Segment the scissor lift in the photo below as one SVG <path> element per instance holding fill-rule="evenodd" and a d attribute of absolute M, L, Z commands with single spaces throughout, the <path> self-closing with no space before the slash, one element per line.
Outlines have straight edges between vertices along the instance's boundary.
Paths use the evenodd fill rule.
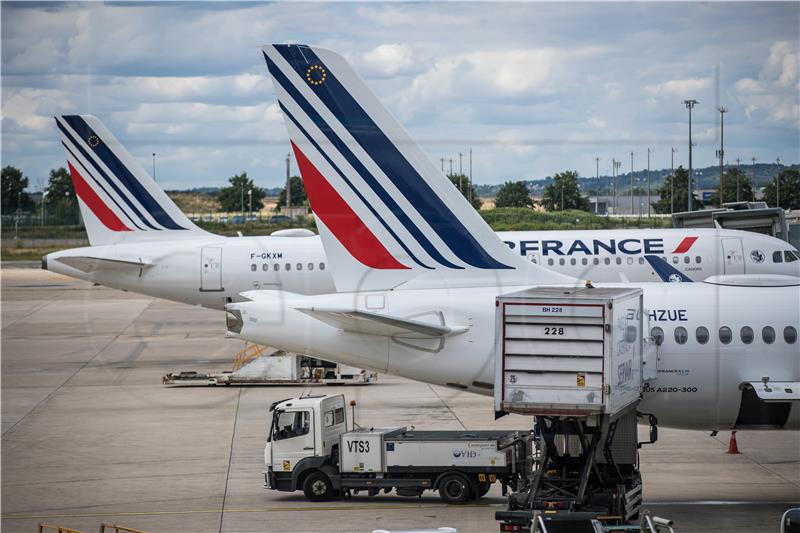
<path fill-rule="evenodd" d="M 657 363 L 656 346 L 645 338 L 647 315 L 642 306 L 642 291 L 638 289 L 568 289 L 542 288 L 523 291 L 498 297 L 496 358 L 495 409 L 497 417 L 509 413 L 533 415 L 535 451 L 527 480 L 509 499 L 508 510 L 495 513 L 503 531 L 530 531 L 539 512 L 545 517 L 568 513 L 586 513 L 587 517 L 601 518 L 608 524 L 622 524 L 638 518 L 641 506 L 641 476 L 638 469 L 637 409 L 644 380 L 655 378 Z M 651 441 L 655 441 L 657 420 L 650 415 Z"/>

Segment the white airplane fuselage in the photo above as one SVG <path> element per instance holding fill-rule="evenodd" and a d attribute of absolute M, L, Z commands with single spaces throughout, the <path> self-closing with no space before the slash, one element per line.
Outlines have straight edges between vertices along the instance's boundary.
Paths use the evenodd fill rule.
<path fill-rule="evenodd" d="M 261 293 L 253 294 L 254 301 L 229 306 L 241 312 L 241 332 L 229 335 L 290 350 L 480 394 L 491 395 L 495 368 L 495 297 L 528 287 L 473 287 L 431 288 L 309 296 Z M 689 284 L 647 283 L 627 284 L 644 288 L 644 304 L 649 312 L 649 328 L 662 328 L 665 338 L 659 349 L 658 377 L 647 384 L 639 411 L 655 414 L 662 426 L 710 430 L 737 427 L 743 383 L 760 381 L 764 375 L 775 381 L 800 382 L 800 345 L 796 337 L 800 316 L 800 287 L 740 287 L 695 283 Z M 437 323 L 441 318 L 447 326 L 467 327 L 467 332 L 442 339 L 411 340 L 350 332 L 327 325 L 295 309 L 357 309 Z M 800 428 L 800 412 L 795 404 L 783 428 Z M 697 328 L 706 327 L 710 337 L 704 345 L 698 341 Z M 742 339 L 742 328 L 751 328 L 754 337 L 748 345 Z M 684 328 L 687 339 L 682 345 L 676 342 L 676 328 Z M 721 327 L 729 328 L 732 336 L 726 344 L 719 336 Z M 794 341 L 784 335 L 784 328 L 795 328 Z M 764 336 L 766 328 L 772 328 L 774 340 Z"/>
<path fill-rule="evenodd" d="M 273 289 L 308 295 L 332 293 L 335 289 L 319 236 L 294 236 L 234 237 L 212 236 L 160 241 L 138 242 L 70 249 L 48 255 L 44 263 L 49 270 L 115 288 L 194 305 L 220 309 L 228 302 L 241 301 L 240 292 L 261 289 Z M 534 262 L 560 273 L 597 282 L 640 282 L 659 281 L 658 276 L 644 259 L 645 254 L 664 257 L 670 265 L 697 282 L 714 275 L 735 274 L 776 274 L 800 276 L 800 261 L 790 260 L 796 252 L 788 243 L 765 235 L 732 230 L 667 230 L 536 231 L 498 232 L 499 236 L 516 252 Z M 102 265 L 90 271 L 81 270 L 58 260 L 76 256 L 149 262 L 147 267 L 108 268 Z M 781 258 L 781 262 L 774 262 L 775 251 Z"/>

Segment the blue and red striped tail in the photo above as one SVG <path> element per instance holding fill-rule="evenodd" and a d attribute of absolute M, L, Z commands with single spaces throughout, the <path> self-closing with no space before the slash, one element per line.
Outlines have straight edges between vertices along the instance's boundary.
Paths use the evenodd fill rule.
<path fill-rule="evenodd" d="M 168 197 L 136 159 L 124 148 L 99 119 L 91 115 L 62 115 L 55 118 L 67 159 L 68 169 L 71 175 L 90 243 L 94 246 L 125 242 L 161 240 L 197 236 L 208 236 L 206 232 L 195 226 Z"/>
<path fill-rule="evenodd" d="M 532 283 L 567 283 L 574 280 L 533 265 L 508 249 L 473 208 L 381 103 L 341 56 L 329 50 L 301 45 L 267 45 L 263 52 L 289 132 L 293 150 L 321 233 L 338 291 L 387 289 L 426 273 L 444 272 L 453 277 L 467 275 L 473 280 L 481 276 L 493 283 L 523 277 Z"/>

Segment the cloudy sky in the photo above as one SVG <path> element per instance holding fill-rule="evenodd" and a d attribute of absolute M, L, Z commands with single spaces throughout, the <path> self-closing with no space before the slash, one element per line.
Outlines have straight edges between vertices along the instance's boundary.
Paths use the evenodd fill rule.
<path fill-rule="evenodd" d="M 701 101 L 694 112 L 695 166 L 713 165 L 719 140 L 717 105 L 727 106 L 725 135 L 727 159 L 796 162 L 800 159 L 799 3 L 322 3 L 223 4 L 205 3 L 2 3 L 2 164 L 18 165 L 31 179 L 33 187 L 64 160 L 51 115 L 88 112 L 97 115 L 149 169 L 152 151 L 157 153 L 157 180 L 169 188 L 222 185 L 231 174 L 246 171 L 264 188 L 281 184 L 288 141 L 259 46 L 273 42 L 307 42 L 341 52 L 435 160 L 453 158 L 458 169 L 458 153 L 474 149 L 473 178 L 478 184 L 544 177 L 567 168 L 594 176 L 596 157 L 600 157 L 600 173 L 610 173 L 612 158 L 624 160 L 623 171 L 629 169 L 632 150 L 636 169 L 645 165 L 647 147 L 653 148 L 652 168 L 669 167 L 670 147 L 677 147 L 676 165 L 687 161 L 687 112 L 681 102 L 688 97 Z"/>

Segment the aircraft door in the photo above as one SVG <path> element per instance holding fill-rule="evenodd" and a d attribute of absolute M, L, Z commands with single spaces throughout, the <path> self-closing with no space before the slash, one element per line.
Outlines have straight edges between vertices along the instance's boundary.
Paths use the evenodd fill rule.
<path fill-rule="evenodd" d="M 273 469 L 277 471 L 291 471 L 299 461 L 306 457 L 310 457 L 316 455 L 315 444 L 315 423 L 312 410 L 302 410 L 298 411 L 275 411 L 269 439 L 272 444 L 272 461 Z"/>
<path fill-rule="evenodd" d="M 721 240 L 723 253 L 724 267 L 724 273 L 729 275 L 732 274 L 745 274 L 745 267 L 742 240 L 739 238 L 724 238 Z"/>
<path fill-rule="evenodd" d="M 222 248 L 218 247 L 203 247 L 201 250 L 201 284 L 200 291 L 223 291 L 221 265 Z"/>

